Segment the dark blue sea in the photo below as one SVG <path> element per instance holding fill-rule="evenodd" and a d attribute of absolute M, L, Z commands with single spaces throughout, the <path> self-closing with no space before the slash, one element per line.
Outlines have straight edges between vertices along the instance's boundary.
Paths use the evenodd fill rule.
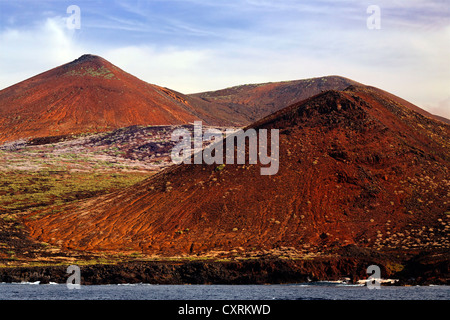
<path fill-rule="evenodd" d="M 0 300 L 450 300 L 450 286 L 411 286 L 407 287 L 383 286 L 379 289 L 369 289 L 365 286 L 358 286 L 329 283 L 319 283 L 280 285 L 159 285 L 141 284 L 119 285 L 83 285 L 78 289 L 70 289 L 64 284 L 32 284 L 28 283 L 16 284 L 0 283 Z"/>

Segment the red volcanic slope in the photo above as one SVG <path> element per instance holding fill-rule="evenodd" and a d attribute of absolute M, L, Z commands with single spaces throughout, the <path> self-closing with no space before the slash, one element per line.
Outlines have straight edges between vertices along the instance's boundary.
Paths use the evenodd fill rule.
<path fill-rule="evenodd" d="M 189 96 L 198 98 L 211 103 L 222 106 L 230 110 L 230 113 L 234 111 L 241 121 L 247 125 L 288 106 L 294 103 L 298 102 L 327 90 L 342 90 L 351 85 L 360 84 L 352 80 L 338 76 L 328 76 L 323 77 L 299 80 L 265 83 L 241 85 L 215 91 L 196 93 Z"/>
<path fill-rule="evenodd" d="M 100 57 L 92 55 L 84 55 L 74 61 L 43 73 L 0 91 L 0 143 L 19 139 L 105 131 L 132 125 L 161 125 L 184 124 L 201 119 L 205 124 L 241 126 L 246 125 L 295 101 L 314 95 L 321 89 L 343 89 L 354 81 L 338 77 L 323 78 L 319 81 L 309 80 L 260 85 L 248 85 L 197 95 L 185 95 L 169 89 L 146 83 L 127 73 Z M 223 99 L 229 102 L 233 98 L 237 103 L 223 103 Z M 224 92 L 228 92 L 228 96 L 223 96 Z"/>
<path fill-rule="evenodd" d="M 299 80 L 267 83 L 242 85 L 215 91 L 199 93 L 190 95 L 192 97 L 198 98 L 203 100 L 228 109 L 230 114 L 234 112 L 235 114 L 234 118 L 247 125 L 288 106 L 328 90 L 343 90 L 352 85 L 363 85 L 350 79 L 339 76 L 327 76 L 315 78 Z M 372 87 L 373 90 L 378 90 L 387 97 L 421 114 L 434 119 L 450 123 L 450 120 L 446 119 L 442 117 L 433 115 L 422 109 L 392 94 L 377 88 Z"/>
<path fill-rule="evenodd" d="M 267 249 L 284 246 L 311 251 L 331 249 L 349 244 L 385 250 L 402 250 L 406 252 L 449 247 L 448 231 L 450 194 L 450 126 L 426 117 L 395 101 L 378 90 L 361 86 L 353 86 L 343 91 L 328 91 L 286 108 L 252 125 L 255 129 L 280 129 L 280 166 L 278 174 L 271 176 L 260 176 L 260 165 L 227 165 L 223 168 L 215 165 L 180 165 L 171 167 L 139 184 L 115 193 L 66 206 L 57 212 L 36 216 L 25 221 L 32 237 L 37 240 L 59 245 L 63 248 L 100 251 L 130 250 L 164 254 L 186 254 L 240 248 L 249 251 L 263 248 Z"/>
<path fill-rule="evenodd" d="M 132 125 L 158 125 L 185 124 L 198 119 L 209 125 L 236 126 L 247 125 L 291 104 L 305 99 L 326 90 L 342 90 L 356 82 L 342 77 L 334 76 L 301 80 L 238 86 L 217 91 L 188 95 L 147 83 L 127 73 L 100 57 L 92 55 L 84 55 L 75 61 L 53 69 L 0 91 L 0 143 L 18 139 L 106 131 Z M 403 100 L 401 103 L 429 117 L 436 117 Z M 391 95 L 394 100 L 399 98 Z"/>
<path fill-rule="evenodd" d="M 393 102 L 403 105 L 427 117 L 444 122 L 450 124 L 450 119 L 448 119 L 444 117 L 432 114 L 425 110 L 401 98 L 390 93 L 375 87 L 369 87 L 373 90 L 376 91 L 380 94 L 384 95 L 387 99 L 390 99 L 392 103 Z"/>
<path fill-rule="evenodd" d="M 84 55 L 74 61 L 43 73 L 0 91 L 0 142 L 16 140 L 20 138 L 37 137 L 105 131 L 132 125 L 154 125 L 183 124 L 202 119 L 208 123 L 213 117 L 202 117 L 202 113 L 195 110 L 189 102 L 189 98 L 169 89 L 146 83 L 127 73 L 100 57 L 92 55 Z"/>

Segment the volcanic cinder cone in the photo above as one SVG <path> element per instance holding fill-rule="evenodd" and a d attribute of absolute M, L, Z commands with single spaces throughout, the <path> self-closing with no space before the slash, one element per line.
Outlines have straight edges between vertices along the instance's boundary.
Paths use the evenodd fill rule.
<path fill-rule="evenodd" d="M 230 116 L 230 120 L 234 119 L 247 125 L 284 108 L 288 106 L 306 99 L 325 91 L 332 90 L 343 90 L 351 85 L 364 86 L 362 84 L 350 79 L 339 76 L 326 76 L 314 78 L 288 81 L 253 84 L 241 85 L 220 90 L 193 94 L 188 96 L 199 99 L 213 104 L 216 110 L 225 109 Z M 407 101 L 380 89 L 372 87 L 372 89 L 379 92 L 388 98 L 397 102 L 423 115 L 448 123 L 450 123 L 450 120 L 430 113 L 414 105 Z"/>
<path fill-rule="evenodd" d="M 308 98 L 327 90 L 342 90 L 351 85 L 357 85 L 359 83 L 350 79 L 338 76 L 327 76 L 315 78 L 277 82 L 241 85 L 220 90 L 198 93 L 189 95 L 234 111 L 242 118 L 246 125 L 258 120 L 290 105 Z"/>
<path fill-rule="evenodd" d="M 157 125 L 184 124 L 201 119 L 208 121 L 201 113 L 196 112 L 186 96 L 172 90 L 147 83 L 125 72 L 99 56 L 91 55 L 84 55 L 76 60 L 43 73 L 0 91 L 0 142 L 11 141 L 23 138 L 31 138 L 92 132 L 100 132 L 133 125 Z"/>
<path fill-rule="evenodd" d="M 196 120 L 202 120 L 204 124 L 223 126 L 240 126 L 247 125 L 291 104 L 312 96 L 324 90 L 341 90 L 357 82 L 341 77 L 333 76 L 311 79 L 239 86 L 211 92 L 187 95 L 143 81 L 120 69 L 106 60 L 98 56 L 87 54 L 73 61 L 16 84 L 0 91 L 0 143 L 23 139 L 108 131 L 133 125 L 173 125 L 190 123 Z"/>
<path fill-rule="evenodd" d="M 260 174 L 261 165 L 247 165 L 228 164 L 224 166 L 185 164 L 173 166 L 141 183 L 121 191 L 68 206 L 55 213 L 37 216 L 25 222 L 32 238 L 59 245 L 64 248 L 96 251 L 125 249 L 164 254 L 202 253 L 212 250 L 229 250 L 239 247 L 248 250 L 284 246 L 312 250 L 326 250 L 350 244 L 371 248 L 407 250 L 448 246 L 449 196 L 450 126 L 420 114 L 377 89 L 363 86 L 352 86 L 342 91 L 328 91 L 286 108 L 253 124 L 252 129 L 280 129 L 280 165 L 277 175 L 265 176 Z"/>

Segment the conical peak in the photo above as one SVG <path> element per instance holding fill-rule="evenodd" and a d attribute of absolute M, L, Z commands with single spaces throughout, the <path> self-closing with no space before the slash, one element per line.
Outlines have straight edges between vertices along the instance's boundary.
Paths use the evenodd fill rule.
<path fill-rule="evenodd" d="M 84 54 L 77 59 L 73 61 L 73 63 L 77 63 L 91 61 L 104 61 L 106 60 L 100 57 L 100 56 L 89 54 Z"/>
<path fill-rule="evenodd" d="M 102 66 L 106 67 L 111 66 L 111 63 L 99 56 L 90 54 L 85 54 L 71 62 L 67 64 L 67 66 L 72 67 L 78 66 L 83 65 L 81 66 L 96 67 L 102 67 Z"/>
<path fill-rule="evenodd" d="M 73 61 L 63 66 L 62 70 L 63 72 L 63 76 L 82 76 L 99 78 L 110 79 L 117 79 L 117 73 L 119 69 L 104 59 L 99 56 L 88 54 L 86 54 Z"/>
<path fill-rule="evenodd" d="M 296 103 L 254 123 L 251 127 L 258 128 L 267 128 L 271 127 L 281 129 L 295 126 L 299 123 L 304 123 L 308 125 L 334 126 L 337 122 L 354 123 L 358 122 L 366 117 L 365 112 L 361 105 L 356 101 L 350 92 L 334 90 L 328 90 L 298 103 Z"/>

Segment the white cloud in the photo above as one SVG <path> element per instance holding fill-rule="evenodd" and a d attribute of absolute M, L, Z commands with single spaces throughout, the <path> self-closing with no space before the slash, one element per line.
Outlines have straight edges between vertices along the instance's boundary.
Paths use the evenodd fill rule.
<path fill-rule="evenodd" d="M 8 29 L 0 33 L 0 41 L 2 48 L 0 51 L 0 88 L 4 88 L 61 64 L 63 64 L 76 58 L 85 51 L 73 42 L 74 31 L 66 28 L 66 23 L 64 18 L 56 17 L 54 18 L 49 18 L 32 30 Z"/>
<path fill-rule="evenodd" d="M 135 76 L 150 83 L 166 87 L 186 93 L 191 90 L 194 90 L 206 85 L 209 80 L 204 77 L 205 70 L 202 66 L 213 58 L 212 52 L 208 50 L 202 50 L 182 49 L 173 47 L 167 48 L 160 48 L 149 46 L 130 46 L 126 47 L 103 50 L 101 54 L 107 60 Z"/>

